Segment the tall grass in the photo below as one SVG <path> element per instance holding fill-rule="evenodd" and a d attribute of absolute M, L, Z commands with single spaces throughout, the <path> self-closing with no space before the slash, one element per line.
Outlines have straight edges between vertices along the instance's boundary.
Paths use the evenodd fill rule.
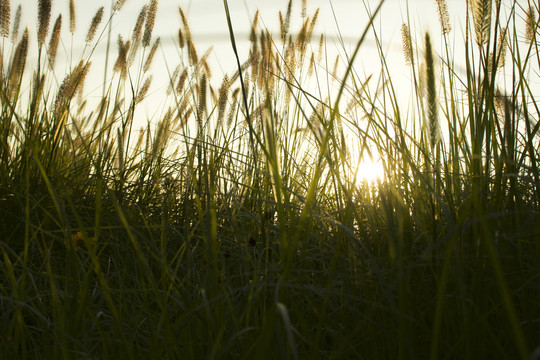
<path fill-rule="evenodd" d="M 36 48 L 28 46 L 34 30 L 19 31 L 18 19 L 10 32 L 10 1 L 1 1 L 0 135 L 0 353 L 3 358 L 218 358 L 273 359 L 430 358 L 434 359 L 537 358 L 540 328 L 539 168 L 539 111 L 534 88 L 540 66 L 537 40 L 539 4 L 531 2 L 477 0 L 462 5 L 466 19 L 463 44 L 452 41 L 458 24 L 451 24 L 445 0 L 438 0 L 433 9 L 441 21 L 441 51 L 432 45 L 436 35 L 417 33 L 408 21 L 402 28 L 406 65 L 411 72 L 411 110 L 403 111 L 403 94 L 396 91 L 375 19 L 384 0 L 372 9 L 365 3 L 369 18 L 353 52 L 341 55 L 334 70 L 324 36 L 314 38 L 319 11 L 308 14 L 307 5 L 290 2 L 280 15 L 279 35 L 260 26 L 258 11 L 252 23 L 249 54 L 240 53 L 226 0 L 224 11 L 238 63 L 217 87 L 208 63 L 208 54 L 197 50 L 184 10 L 179 9 L 178 62 L 171 70 L 163 113 L 139 129 L 140 108 L 152 86 L 152 63 L 161 42 L 152 36 L 158 2 L 152 0 L 140 12 L 131 34 L 118 35 L 112 79 L 103 85 L 103 97 L 93 105 L 85 99 L 84 81 L 92 71 L 92 53 L 125 1 L 117 0 L 109 17 L 100 8 L 89 25 L 83 55 L 65 54 L 71 71 L 61 81 L 55 78 L 62 19 L 59 15 L 49 34 L 51 1 L 40 0 Z M 382 70 L 379 75 L 362 77 L 355 67 L 367 36 L 374 37 Z M 356 147 L 361 155 L 378 154 L 385 168 L 384 177 L 375 183 L 358 181 Z M 75 2 L 69 3 L 70 34 L 77 30 Z M 290 28 L 295 15 L 301 19 L 299 30 Z M 33 50 L 37 63 L 26 61 Z"/>

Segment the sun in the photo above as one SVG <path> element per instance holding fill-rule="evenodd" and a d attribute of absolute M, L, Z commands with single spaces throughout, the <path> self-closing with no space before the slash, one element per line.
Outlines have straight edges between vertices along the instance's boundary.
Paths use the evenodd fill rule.
<path fill-rule="evenodd" d="M 354 160 L 351 177 L 351 179 L 356 179 L 356 184 L 360 185 L 363 184 L 373 184 L 383 180 L 384 176 L 384 168 L 381 160 L 378 154 L 364 154 L 364 156 L 360 158 L 360 157 Z"/>

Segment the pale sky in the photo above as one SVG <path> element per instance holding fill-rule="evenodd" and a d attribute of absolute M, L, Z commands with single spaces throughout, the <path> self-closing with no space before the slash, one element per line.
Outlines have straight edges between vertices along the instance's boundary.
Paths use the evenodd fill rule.
<path fill-rule="evenodd" d="M 224 9 L 222 0 L 160 0 L 153 35 L 161 37 L 162 51 L 158 52 L 151 71 L 154 76 L 150 94 L 161 94 L 168 85 L 167 65 L 171 73 L 178 63 L 178 54 L 174 42 L 181 24 L 178 7 L 182 7 L 187 14 L 195 44 L 201 54 L 213 45 L 213 52 L 209 59 L 214 81 L 220 82 L 225 72 L 230 74 L 236 70 L 233 54 L 229 40 Z M 411 24 L 421 44 L 425 30 L 429 29 L 433 34 L 434 44 L 438 42 L 440 31 L 436 6 L 434 0 L 387 0 L 375 25 L 386 52 L 387 60 L 396 79 L 403 78 L 403 82 L 410 90 L 409 69 L 405 64 L 402 52 L 400 26 L 407 16 L 406 7 L 408 3 Z M 345 51 L 350 54 L 367 23 L 366 5 L 374 9 L 379 2 L 374 0 L 308 0 L 308 15 L 312 15 L 317 8 L 321 8 L 316 34 L 323 32 L 328 36 L 328 48 L 344 55 L 344 49 L 336 42 L 338 31 L 345 41 Z M 76 35 L 73 39 L 73 51 L 71 47 L 71 36 L 69 32 L 69 0 L 53 0 L 50 32 L 59 13 L 63 15 L 62 42 L 59 48 L 55 70 L 59 78 L 64 77 L 70 66 L 61 60 L 72 51 L 77 63 L 85 44 L 84 40 L 92 18 L 101 5 L 105 7 L 105 20 L 110 16 L 111 0 L 76 0 Z M 285 12 L 288 0 L 228 0 L 237 40 L 247 39 L 255 10 L 260 10 L 260 27 L 267 27 L 275 32 L 279 30 L 278 11 Z M 139 11 L 148 0 L 126 0 L 124 7 L 113 19 L 110 62 L 114 62 L 117 55 L 116 40 L 119 33 L 126 39 L 130 38 Z M 85 90 L 98 98 L 101 94 L 100 87 L 103 82 L 103 68 L 107 37 L 105 33 L 92 57 L 92 78 L 85 86 Z M 23 12 L 22 26 L 29 24 L 31 43 L 29 57 L 37 58 L 36 46 L 37 0 L 15 0 L 11 4 L 12 18 L 18 4 L 22 4 Z M 379 72 L 378 56 L 373 41 L 369 40 L 363 46 L 355 65 L 356 73 L 368 75 Z M 450 19 L 455 29 L 460 29 L 465 7 L 465 0 L 449 2 Z M 302 0 L 294 0 L 291 31 L 299 30 L 301 7 Z M 248 59 L 247 41 L 240 48 L 242 60 Z M 461 38 L 461 29 L 455 36 Z M 98 33 L 105 28 L 103 23 Z M 334 59 L 335 53 L 328 57 Z M 148 109 L 150 113 L 156 110 Z"/>

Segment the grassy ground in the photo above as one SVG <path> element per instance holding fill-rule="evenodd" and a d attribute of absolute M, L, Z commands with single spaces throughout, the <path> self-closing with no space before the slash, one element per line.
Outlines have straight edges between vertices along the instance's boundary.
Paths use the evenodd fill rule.
<path fill-rule="evenodd" d="M 94 109 L 85 105 L 83 84 L 97 39 L 107 35 L 107 15 L 96 14 L 82 58 L 69 58 L 73 70 L 62 80 L 55 81 L 54 70 L 61 20 L 50 26 L 50 1 L 40 0 L 36 48 L 27 45 L 35 30 L 19 31 L 15 14 L 10 21 L 8 1 L 0 1 L 1 58 L 0 85 L 0 354 L 7 359 L 205 358 L 238 359 L 419 359 L 537 359 L 540 342 L 540 233 L 539 110 L 534 91 L 540 68 L 538 48 L 538 2 L 477 0 L 462 8 L 467 20 L 462 30 L 465 41 L 455 44 L 444 0 L 438 0 L 433 15 L 440 14 L 442 51 L 437 53 L 431 44 L 433 35 L 416 33 L 407 23 L 403 25 L 403 47 L 412 81 L 413 100 L 407 112 L 402 109 L 380 44 L 381 75 L 365 78 L 352 65 L 367 35 L 380 36 L 369 22 L 354 51 L 339 60 L 346 65 L 340 72 L 332 71 L 324 38 L 312 39 L 318 13 L 304 16 L 301 29 L 289 29 L 291 16 L 300 16 L 300 3 L 281 11 L 281 34 L 271 34 L 254 20 L 249 54 L 238 54 L 239 70 L 226 76 L 216 89 L 205 55 L 199 54 L 190 34 L 188 20 L 180 9 L 179 64 L 172 76 L 164 113 L 139 131 L 133 121 L 151 83 L 151 63 L 160 41 L 151 37 L 157 2 L 153 0 L 142 11 L 132 33 L 121 36 L 110 62 L 114 76 Z M 379 153 L 386 173 L 375 185 L 354 179 L 356 163 L 352 142 L 363 152 Z M 231 43 L 235 45 L 234 22 L 224 10 L 231 28 Z M 26 64 L 29 51 L 37 53 L 37 64 Z M 112 17 L 124 6 L 118 0 Z M 379 9 L 372 6 L 372 20 Z M 456 72 L 457 62 L 466 68 Z"/>

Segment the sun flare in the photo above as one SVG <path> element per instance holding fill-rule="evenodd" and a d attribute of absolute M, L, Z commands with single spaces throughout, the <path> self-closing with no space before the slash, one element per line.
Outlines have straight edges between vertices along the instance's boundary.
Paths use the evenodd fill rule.
<path fill-rule="evenodd" d="M 367 155 L 357 160 L 353 175 L 355 178 L 357 184 L 362 184 L 366 183 L 371 184 L 382 180 L 384 176 L 384 168 L 382 162 L 378 156 L 369 156 Z"/>

